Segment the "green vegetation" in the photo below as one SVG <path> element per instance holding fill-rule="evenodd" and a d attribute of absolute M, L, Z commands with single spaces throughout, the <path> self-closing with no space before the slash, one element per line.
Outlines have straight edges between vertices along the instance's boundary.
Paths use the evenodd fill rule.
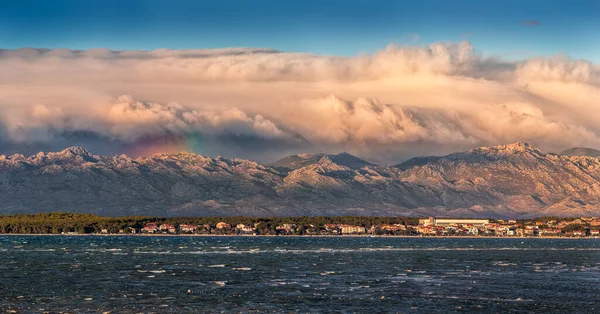
<path fill-rule="evenodd" d="M 286 223 L 300 226 L 298 234 L 302 234 L 306 227 L 312 225 L 317 228 L 321 228 L 326 224 L 351 224 L 369 228 L 373 225 L 390 224 L 398 224 L 417 225 L 418 218 L 357 216 L 345 216 L 327 217 L 323 216 L 313 217 L 274 217 L 270 218 L 248 217 L 154 217 L 144 216 L 108 217 L 89 214 L 67 213 L 56 212 L 56 213 L 22 214 L 0 216 L 0 233 L 29 234 L 45 234 L 78 233 L 83 234 L 100 233 L 104 228 L 109 233 L 129 233 L 132 228 L 141 229 L 148 223 L 167 224 L 178 226 L 182 224 L 203 225 L 207 224 L 213 227 L 219 222 L 224 222 L 232 225 L 243 224 L 253 226 L 258 223 L 256 230 L 258 234 L 274 234 L 277 226 Z"/>
<path fill-rule="evenodd" d="M 587 228 L 583 225 L 581 224 L 571 224 L 566 226 L 561 230 L 565 232 L 580 231 L 585 231 L 586 229 Z"/>
<path fill-rule="evenodd" d="M 0 216 L 0 233 L 37 234 L 59 234 L 64 232 L 89 233 L 94 233 L 99 232 L 104 229 L 114 232 L 130 227 L 140 228 L 147 222 L 153 219 L 149 217 L 124 217 L 114 218 L 88 214 L 66 213 L 42 213 L 38 214 L 30 214 L 10 215 Z"/>

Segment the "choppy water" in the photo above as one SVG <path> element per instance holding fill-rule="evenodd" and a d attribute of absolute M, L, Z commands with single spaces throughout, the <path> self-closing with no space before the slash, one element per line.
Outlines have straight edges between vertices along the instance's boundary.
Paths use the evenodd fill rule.
<path fill-rule="evenodd" d="M 0 236 L 0 312 L 16 311 L 20 313 L 57 312 L 174 313 L 197 312 L 410 312 L 419 313 L 473 311 L 496 313 L 503 312 L 552 312 L 587 313 L 600 312 L 600 239 L 471 239 L 296 237 L 228 237 Z"/>

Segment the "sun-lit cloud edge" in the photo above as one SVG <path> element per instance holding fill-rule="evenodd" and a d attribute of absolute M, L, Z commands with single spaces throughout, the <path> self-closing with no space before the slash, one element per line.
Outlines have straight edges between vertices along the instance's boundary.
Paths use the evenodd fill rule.
<path fill-rule="evenodd" d="M 600 67 L 586 60 L 574 60 L 565 55 L 542 56 L 520 61 L 510 61 L 484 57 L 466 42 L 405 46 L 393 44 L 373 54 L 353 57 L 342 57 L 278 51 L 269 49 L 242 48 L 195 50 L 113 51 L 106 49 L 79 51 L 64 49 L 34 49 L 0 50 L 0 142 L 4 153 L 77 144 L 94 146 L 107 153 L 123 152 L 136 155 L 183 150 L 212 155 L 272 160 L 286 154 L 304 151 L 348 151 L 376 161 L 392 163 L 417 155 L 446 153 L 459 149 L 524 140 L 548 150 L 558 150 L 574 146 L 600 147 L 600 103 Z"/>

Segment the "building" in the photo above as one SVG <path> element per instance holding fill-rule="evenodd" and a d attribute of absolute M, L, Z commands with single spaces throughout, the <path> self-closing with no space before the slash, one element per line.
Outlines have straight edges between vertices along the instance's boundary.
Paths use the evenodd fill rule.
<path fill-rule="evenodd" d="M 515 235 L 518 236 L 522 236 L 520 237 L 524 236 L 525 232 L 523 228 L 516 228 L 515 231 Z"/>
<path fill-rule="evenodd" d="M 586 236 L 586 231 L 580 230 L 574 230 L 573 232 L 573 236 L 579 237 L 583 237 Z"/>
<path fill-rule="evenodd" d="M 142 232 L 145 233 L 154 233 L 158 231 L 159 229 L 158 225 L 155 223 L 147 223 L 143 229 L 142 227 Z"/>
<path fill-rule="evenodd" d="M 216 224 L 216 229 L 227 229 L 231 228 L 230 224 L 224 222 L 220 222 Z"/>
<path fill-rule="evenodd" d="M 405 231 L 406 229 L 406 227 L 404 225 L 400 224 L 384 224 L 379 227 L 383 230 L 390 231 L 395 231 L 393 232 L 401 231 Z"/>
<path fill-rule="evenodd" d="M 435 224 L 435 218 L 431 217 L 427 218 L 425 218 L 419 219 L 419 226 L 434 226 Z"/>
<path fill-rule="evenodd" d="M 255 232 L 255 228 L 252 226 L 247 226 L 243 224 L 238 224 L 235 228 L 241 232 L 246 233 L 253 233 Z"/>
<path fill-rule="evenodd" d="M 339 233 L 338 226 L 337 224 L 324 224 L 325 230 L 325 234 L 337 234 Z"/>
<path fill-rule="evenodd" d="M 538 235 L 538 230 L 537 226 L 533 226 L 529 225 L 525 227 L 524 231 L 524 235 L 529 236 L 533 236 Z"/>
<path fill-rule="evenodd" d="M 168 224 L 161 224 L 159 228 L 160 231 L 165 231 L 169 233 L 176 233 L 177 230 L 176 229 L 174 225 Z"/>
<path fill-rule="evenodd" d="M 508 235 L 508 233 L 510 229 L 509 227 L 500 225 L 501 226 L 496 227 L 495 230 L 495 234 L 498 235 Z"/>
<path fill-rule="evenodd" d="M 543 229 L 540 233 L 540 235 L 547 236 L 557 236 L 562 234 L 562 232 L 560 228 L 546 228 L 548 229 Z"/>
<path fill-rule="evenodd" d="M 344 234 L 365 234 L 366 232 L 366 228 L 361 226 L 347 225 L 340 225 L 341 233 Z"/>
<path fill-rule="evenodd" d="M 198 227 L 197 225 L 181 224 L 180 227 L 181 232 L 188 233 L 192 233 L 197 231 Z"/>
<path fill-rule="evenodd" d="M 435 226 L 450 226 L 469 225 L 479 227 L 483 227 L 484 225 L 489 224 L 489 219 L 439 219 L 432 217 L 423 219 L 419 219 L 419 225 L 428 226 L 430 225 Z"/>
<path fill-rule="evenodd" d="M 292 224 L 288 224 L 287 223 L 280 225 L 279 224 L 276 228 L 276 229 L 278 232 L 289 233 L 294 232 L 296 228 L 296 225 Z"/>
<path fill-rule="evenodd" d="M 428 225 L 424 226 L 425 225 L 420 225 L 417 227 L 417 231 L 421 234 L 426 235 L 437 235 L 438 231 L 438 228 L 432 225 Z"/>

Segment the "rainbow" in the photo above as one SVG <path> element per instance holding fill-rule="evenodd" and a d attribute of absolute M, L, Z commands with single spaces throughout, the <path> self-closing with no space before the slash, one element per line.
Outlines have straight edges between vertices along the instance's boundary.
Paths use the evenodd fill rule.
<path fill-rule="evenodd" d="M 201 136 L 197 134 L 177 135 L 167 134 L 169 135 L 155 136 L 147 136 L 140 139 L 135 142 L 128 145 L 125 150 L 127 155 L 132 157 L 149 156 L 162 153 L 169 153 L 188 152 L 202 154 L 203 148 L 203 140 Z"/>

